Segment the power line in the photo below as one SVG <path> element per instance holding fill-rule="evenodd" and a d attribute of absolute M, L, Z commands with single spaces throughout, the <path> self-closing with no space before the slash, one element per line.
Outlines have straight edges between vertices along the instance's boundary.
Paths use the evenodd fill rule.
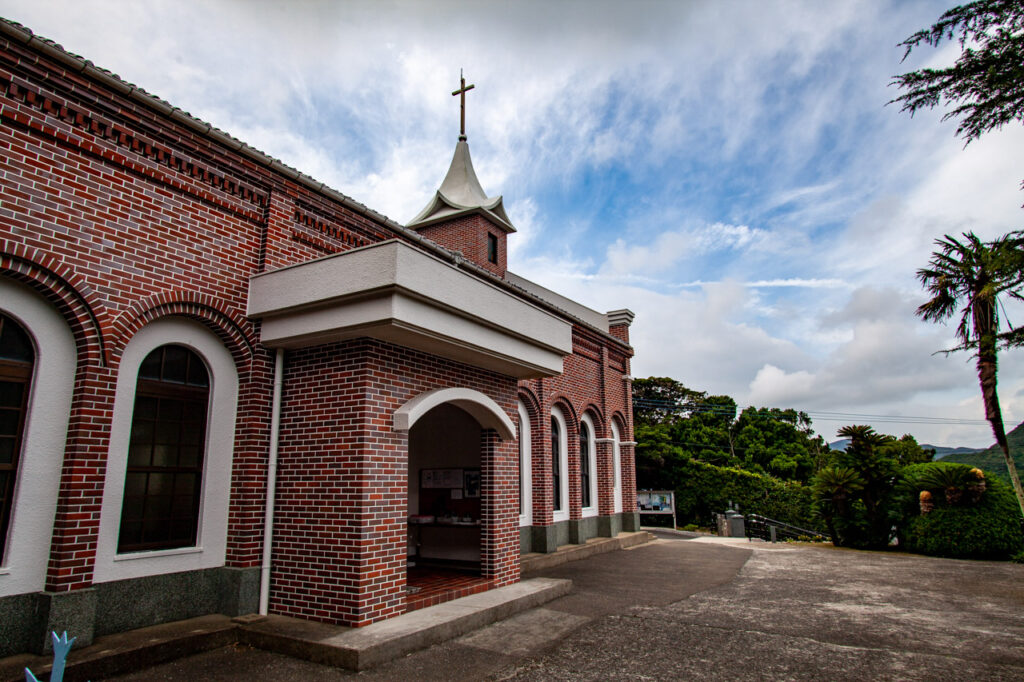
<path fill-rule="evenodd" d="M 690 403 L 682 404 L 670 399 L 642 398 L 633 400 L 634 407 L 644 409 L 654 409 L 668 411 L 687 411 L 689 416 L 708 414 L 715 416 L 758 418 L 779 419 L 781 415 L 770 412 L 793 412 L 797 415 L 804 414 L 813 420 L 822 421 L 848 422 L 858 420 L 867 420 L 879 423 L 986 426 L 990 423 L 984 419 L 898 415 L 801 410 L 790 408 L 754 408 L 755 412 L 748 409 L 741 409 L 710 403 Z"/>

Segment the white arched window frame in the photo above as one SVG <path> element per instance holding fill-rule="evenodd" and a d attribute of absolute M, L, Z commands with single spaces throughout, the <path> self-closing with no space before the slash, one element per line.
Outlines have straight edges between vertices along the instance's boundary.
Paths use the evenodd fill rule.
<path fill-rule="evenodd" d="M 586 443 L 587 451 L 586 456 L 589 467 L 589 479 L 590 505 L 581 508 L 582 517 L 596 516 L 598 512 L 598 500 L 596 440 L 596 431 L 594 423 L 590 415 L 585 413 L 580 421 L 587 426 Z M 581 472 L 583 465 L 583 455 L 581 451 Z M 581 446 L 584 441 L 581 437 Z"/>
<path fill-rule="evenodd" d="M 155 321 L 140 329 L 127 345 L 122 355 L 118 373 L 94 577 L 95 583 L 217 567 L 225 565 L 231 475 L 237 407 L 238 379 L 234 361 L 230 353 L 213 333 L 198 323 L 180 317 L 170 317 Z M 206 365 L 211 378 L 197 540 L 193 547 L 117 554 L 117 545 L 127 466 L 127 459 L 138 375 L 142 361 L 150 352 L 166 344 L 182 345 L 197 353 Z"/>
<path fill-rule="evenodd" d="M 531 426 L 529 416 L 525 406 L 521 400 L 518 404 L 518 423 L 519 467 L 520 503 L 519 526 L 528 526 L 532 524 L 532 451 Z"/>
<path fill-rule="evenodd" d="M 5 553 L 0 566 L 0 597 L 44 590 L 55 515 L 77 364 L 77 350 L 72 332 L 63 318 L 54 308 L 31 289 L 15 282 L 0 278 L 0 310 L 19 323 L 32 339 L 35 355 L 26 409 L 24 429 Z"/>
<path fill-rule="evenodd" d="M 613 509 L 615 513 L 620 513 L 623 511 L 622 490 L 621 444 L 621 434 L 617 424 L 614 420 L 612 423 L 613 449 L 612 455 L 613 465 Z"/>
<path fill-rule="evenodd" d="M 551 417 L 558 425 L 559 435 L 557 453 L 552 453 L 553 457 L 552 467 L 557 464 L 561 483 L 559 499 L 553 508 L 553 521 L 563 521 L 569 519 L 569 492 L 570 482 L 568 476 L 568 435 L 567 422 L 563 413 L 559 407 L 553 407 Z"/>

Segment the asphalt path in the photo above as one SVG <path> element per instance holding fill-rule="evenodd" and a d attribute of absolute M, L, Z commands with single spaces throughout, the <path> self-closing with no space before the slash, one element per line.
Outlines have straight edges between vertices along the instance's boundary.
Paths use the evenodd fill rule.
<path fill-rule="evenodd" d="M 573 579 L 572 594 L 480 630 L 358 674 L 243 647 L 228 647 L 116 678 L 120 680 L 338 680 L 356 677 L 380 680 L 1024 680 L 1024 564 L 959 561 L 828 548 L 660 534 L 656 542 L 559 566 L 536 575 Z"/>

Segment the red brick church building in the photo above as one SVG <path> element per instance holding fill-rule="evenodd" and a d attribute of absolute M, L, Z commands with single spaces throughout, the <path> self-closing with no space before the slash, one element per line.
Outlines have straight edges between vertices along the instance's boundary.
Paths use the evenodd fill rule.
<path fill-rule="evenodd" d="M 416 572 L 454 569 L 476 577 L 483 590 L 517 582 L 521 555 L 638 529 L 633 458 L 628 310 L 598 313 L 509 272 L 505 243 L 516 231 L 499 198 L 486 196 L 473 169 L 465 134 L 459 138 L 449 172 L 422 212 L 404 226 L 18 26 L 0 19 L 0 656 L 42 649 L 49 629 L 67 630 L 84 644 L 103 634 L 211 613 L 238 615 L 262 611 L 358 627 L 406 612 Z"/>

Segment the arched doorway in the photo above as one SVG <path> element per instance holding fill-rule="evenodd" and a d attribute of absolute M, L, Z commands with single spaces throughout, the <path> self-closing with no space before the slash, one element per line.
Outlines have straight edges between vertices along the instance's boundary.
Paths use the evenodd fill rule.
<path fill-rule="evenodd" d="M 482 519 L 481 492 L 481 428 L 478 422 L 464 410 L 450 403 L 444 403 L 431 409 L 410 428 L 408 467 L 409 567 L 446 568 L 480 575 L 480 534 Z"/>
<path fill-rule="evenodd" d="M 408 431 L 407 526 L 407 585 L 409 610 L 488 589 L 500 568 L 501 558 L 497 548 L 508 542 L 500 536 L 516 532 L 514 509 L 508 503 L 515 494 L 515 479 L 506 472 L 497 474 L 495 455 L 497 444 L 502 440 L 513 446 L 516 436 L 515 424 L 490 397 L 469 389 L 439 389 L 416 396 L 395 413 L 395 429 Z"/>

